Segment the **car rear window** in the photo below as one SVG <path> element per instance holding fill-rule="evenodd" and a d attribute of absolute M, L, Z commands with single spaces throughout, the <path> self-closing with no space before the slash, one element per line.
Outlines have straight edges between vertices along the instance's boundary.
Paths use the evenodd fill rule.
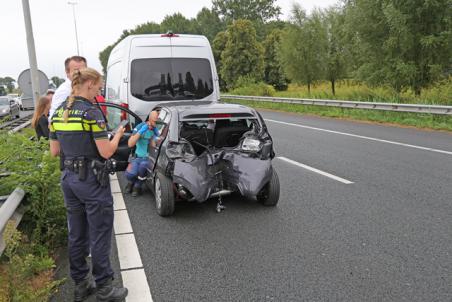
<path fill-rule="evenodd" d="M 152 59 L 136 59 L 131 62 L 131 94 L 135 97 L 145 101 L 161 101 L 201 99 L 206 97 L 213 93 L 213 85 L 212 72 L 210 63 L 207 59 L 193 58 L 156 58 Z"/>

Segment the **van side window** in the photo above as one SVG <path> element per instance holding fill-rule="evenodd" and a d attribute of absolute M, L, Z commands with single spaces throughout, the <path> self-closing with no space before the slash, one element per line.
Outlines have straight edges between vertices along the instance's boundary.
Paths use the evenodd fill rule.
<path fill-rule="evenodd" d="M 201 99 L 206 97 L 213 93 L 213 86 L 212 71 L 209 60 L 197 58 L 160 58 L 156 59 L 136 59 L 131 62 L 131 94 L 135 97 L 145 101 L 159 101 L 197 99 Z"/>
<path fill-rule="evenodd" d="M 106 99 L 109 101 L 113 101 L 118 100 L 120 96 L 121 76 L 121 62 L 119 61 L 108 67 L 107 73 L 106 90 Z"/>

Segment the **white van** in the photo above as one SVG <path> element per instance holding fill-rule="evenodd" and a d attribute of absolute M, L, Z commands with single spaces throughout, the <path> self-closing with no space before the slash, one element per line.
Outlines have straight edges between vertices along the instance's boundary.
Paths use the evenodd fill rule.
<path fill-rule="evenodd" d="M 180 35 L 170 33 L 162 34 L 129 35 L 113 48 L 108 60 L 105 95 L 107 101 L 115 103 L 127 108 L 136 113 L 144 120 L 154 106 L 159 103 L 178 101 L 219 101 L 220 95 L 218 77 L 212 51 L 209 42 L 206 37 L 197 35 Z"/>

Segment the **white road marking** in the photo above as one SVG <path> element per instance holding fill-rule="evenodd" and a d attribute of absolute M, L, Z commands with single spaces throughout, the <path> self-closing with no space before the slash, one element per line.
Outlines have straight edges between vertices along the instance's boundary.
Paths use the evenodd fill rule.
<path fill-rule="evenodd" d="M 153 302 L 152 296 L 150 290 L 144 270 L 142 262 L 128 214 L 124 201 L 116 174 L 110 176 L 111 187 L 113 198 L 115 215 L 114 226 L 115 236 L 122 278 L 124 286 L 128 288 L 129 293 L 126 298 L 126 302 Z"/>
<path fill-rule="evenodd" d="M 117 210 L 119 211 L 115 211 L 114 226 L 115 235 L 128 233 L 133 233 L 133 231 L 129 218 L 127 211 L 128 210 Z"/>
<path fill-rule="evenodd" d="M 141 259 L 135 239 L 134 234 L 124 234 L 120 235 L 116 235 L 116 239 L 118 251 L 118 257 L 120 262 L 120 266 L 121 270 L 133 268 L 141 268 L 143 267 Z"/>
<path fill-rule="evenodd" d="M 126 209 L 122 193 L 112 193 L 113 199 L 113 203 L 114 209 L 115 211 L 120 210 L 124 210 Z"/>
<path fill-rule="evenodd" d="M 348 133 L 331 130 L 320 128 L 291 123 L 284 122 L 270 119 L 265 119 L 265 121 L 287 125 L 314 130 L 343 135 L 353 137 L 364 139 L 396 145 L 413 148 L 428 151 L 445 154 L 452 155 L 452 151 L 448 151 L 420 146 L 408 144 L 392 141 L 381 139 L 375 138 L 359 135 Z"/>
<path fill-rule="evenodd" d="M 353 182 L 326 172 L 320 170 L 312 167 L 284 157 L 276 157 L 279 159 L 285 161 L 289 163 L 308 170 L 322 175 L 345 184 L 353 184 Z"/>
<path fill-rule="evenodd" d="M 121 191 L 118 180 L 115 180 L 111 181 L 113 180 L 110 181 L 111 185 L 111 192 L 114 193 L 121 193 Z"/>
<path fill-rule="evenodd" d="M 130 294 L 126 297 L 127 301 L 142 302 L 147 302 L 152 301 L 152 297 L 144 270 L 145 269 L 134 269 L 136 270 L 123 271 L 121 275 L 122 275 L 123 282 L 124 286 L 128 288 Z"/>

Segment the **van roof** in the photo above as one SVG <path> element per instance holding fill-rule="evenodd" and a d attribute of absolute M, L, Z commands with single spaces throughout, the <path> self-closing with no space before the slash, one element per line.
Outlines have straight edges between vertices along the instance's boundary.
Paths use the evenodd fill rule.
<path fill-rule="evenodd" d="M 167 34 L 142 34 L 138 35 L 130 35 L 125 38 L 120 42 L 122 43 L 126 43 L 134 39 L 158 39 L 165 40 L 172 39 L 173 42 L 184 41 L 184 43 L 188 43 L 192 45 L 209 45 L 208 39 L 204 36 L 200 35 L 178 34 L 174 34 L 174 36 L 167 36 Z"/>

